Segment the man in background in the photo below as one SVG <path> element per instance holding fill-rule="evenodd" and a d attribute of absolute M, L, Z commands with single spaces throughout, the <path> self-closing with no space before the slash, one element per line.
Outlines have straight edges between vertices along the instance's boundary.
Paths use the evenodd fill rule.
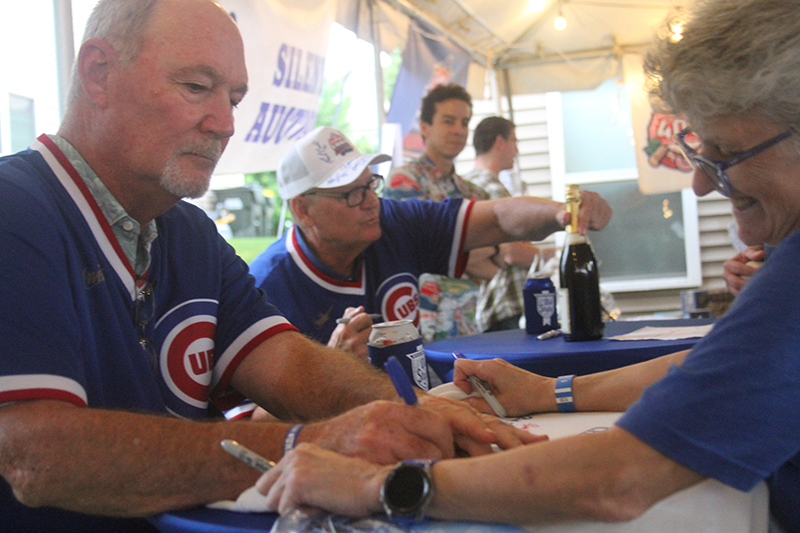
<path fill-rule="evenodd" d="M 488 198 L 483 191 L 465 181 L 456 174 L 454 161 L 466 145 L 469 132 L 469 124 L 472 114 L 472 102 L 469 93 L 462 87 L 456 84 L 437 85 L 428 92 L 422 100 L 420 112 L 420 127 L 425 149 L 424 154 L 419 158 L 392 170 L 388 177 L 384 197 L 399 200 L 404 200 L 413 198 L 439 201 L 449 197 L 473 199 L 484 199 Z"/>
<path fill-rule="evenodd" d="M 404 200 L 414 199 L 440 201 L 447 197 L 485 200 L 490 197 L 486 192 L 456 174 L 454 161 L 466 145 L 472 113 L 472 102 L 469 93 L 462 87 L 456 84 L 434 86 L 422 99 L 420 111 L 420 127 L 425 150 L 421 157 L 390 171 L 384 196 L 391 199 Z M 489 247 L 471 252 L 465 272 L 469 279 L 451 280 L 434 276 L 426 276 L 422 282 L 437 288 L 436 295 L 422 304 L 436 307 L 435 319 L 423 324 L 423 334 L 429 340 L 446 336 L 477 333 L 475 321 L 471 318 L 477 306 L 480 282 L 491 280 L 502 265 L 498 247 Z"/>
<path fill-rule="evenodd" d="M 491 279 L 481 284 L 476 313 L 476 324 L 481 332 L 502 330 L 519 328 L 521 318 L 524 312 L 523 291 L 529 269 L 534 259 L 542 250 L 528 242 L 514 242 L 500 245 L 500 256 L 503 265 Z M 513 168 L 518 151 L 515 127 L 511 121 L 499 116 L 492 116 L 484 119 L 477 125 L 473 134 L 473 143 L 476 153 L 475 169 L 464 176 L 464 180 L 475 184 L 487 193 L 491 199 L 506 198 L 512 196 L 499 179 L 499 172 Z M 547 252 L 552 256 L 552 247 Z"/>

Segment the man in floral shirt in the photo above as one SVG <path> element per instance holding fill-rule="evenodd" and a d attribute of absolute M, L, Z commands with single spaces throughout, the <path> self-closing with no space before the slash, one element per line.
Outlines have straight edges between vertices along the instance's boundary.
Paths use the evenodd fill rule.
<path fill-rule="evenodd" d="M 388 177 L 384 197 L 399 200 L 415 199 L 441 201 L 449 197 L 485 200 L 490 198 L 485 191 L 458 176 L 455 171 L 454 161 L 466 145 L 472 113 L 471 97 L 464 88 L 456 84 L 437 85 L 423 98 L 420 113 L 420 128 L 425 147 L 423 156 L 392 170 Z M 473 251 L 466 269 L 469 279 L 455 280 L 424 274 L 421 280 L 425 287 L 436 286 L 436 298 L 426 299 L 426 291 L 422 291 L 422 307 L 421 328 L 423 337 L 428 341 L 463 334 L 479 333 L 475 320 L 480 282 L 491 280 L 499 268 L 490 258 L 498 250 L 490 248 Z M 445 289 L 448 285 L 450 289 L 459 288 L 457 294 Z"/>
<path fill-rule="evenodd" d="M 471 199 L 488 199 L 489 195 L 483 190 L 459 177 L 455 172 L 454 160 L 464 148 L 467 141 L 472 110 L 471 97 L 463 87 L 454 84 L 436 86 L 423 98 L 420 113 L 420 127 L 425 147 L 425 151 L 422 157 L 392 170 L 388 177 L 384 197 L 400 200 L 417 198 L 440 201 L 448 197 L 457 197 Z"/>

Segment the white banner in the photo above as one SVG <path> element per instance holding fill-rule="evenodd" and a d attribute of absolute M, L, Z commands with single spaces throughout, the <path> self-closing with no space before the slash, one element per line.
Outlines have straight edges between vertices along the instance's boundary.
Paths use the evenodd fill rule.
<path fill-rule="evenodd" d="M 638 55 L 624 55 L 623 60 L 625 82 L 630 102 L 637 167 L 639 176 L 639 188 L 643 194 L 652 194 L 678 191 L 691 187 L 692 169 L 672 137 L 687 125 L 683 119 L 675 116 L 654 112 L 651 106 L 645 89 L 642 57 Z"/>
<path fill-rule="evenodd" d="M 336 0 L 219 0 L 219 2 L 236 20 L 244 41 L 249 92 L 234 113 L 236 130 L 217 166 L 215 174 L 252 173 L 276 169 L 280 159 L 292 143 L 314 128 L 323 81 L 324 65 L 331 25 L 334 20 L 336 9 Z"/>

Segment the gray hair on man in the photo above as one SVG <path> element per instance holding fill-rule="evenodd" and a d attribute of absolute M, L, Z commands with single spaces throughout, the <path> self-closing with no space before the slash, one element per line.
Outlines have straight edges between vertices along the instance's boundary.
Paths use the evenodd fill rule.
<path fill-rule="evenodd" d="M 114 49 L 123 65 L 127 65 L 135 59 L 139 52 L 141 44 L 153 11 L 159 0 L 100 0 L 93 9 L 87 21 L 81 44 L 90 39 L 97 38 L 108 42 Z M 80 79 L 77 73 L 77 61 L 73 64 L 71 83 L 68 101 L 71 105 L 77 99 L 81 86 Z"/>

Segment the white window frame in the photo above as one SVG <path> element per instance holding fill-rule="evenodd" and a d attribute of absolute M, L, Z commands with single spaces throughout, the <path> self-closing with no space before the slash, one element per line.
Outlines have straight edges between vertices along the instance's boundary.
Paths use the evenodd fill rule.
<path fill-rule="evenodd" d="M 10 104 L 8 92 L 4 91 L 0 91 L 0 156 L 8 155 L 11 154 L 10 115 Z"/>
<path fill-rule="evenodd" d="M 638 171 L 635 167 L 610 170 L 566 173 L 562 105 L 561 93 L 553 92 L 545 94 L 546 111 L 550 157 L 551 181 L 554 200 L 565 201 L 565 187 L 567 183 L 584 184 L 638 180 Z M 603 281 L 601 272 L 601 285 L 603 289 L 612 292 L 627 292 L 698 287 L 702 284 L 697 198 L 691 189 L 683 189 L 681 193 L 684 233 L 684 247 L 687 271 L 685 276 L 667 276 L 658 278 Z M 565 232 L 560 232 L 555 236 L 557 244 L 563 242 Z"/>

